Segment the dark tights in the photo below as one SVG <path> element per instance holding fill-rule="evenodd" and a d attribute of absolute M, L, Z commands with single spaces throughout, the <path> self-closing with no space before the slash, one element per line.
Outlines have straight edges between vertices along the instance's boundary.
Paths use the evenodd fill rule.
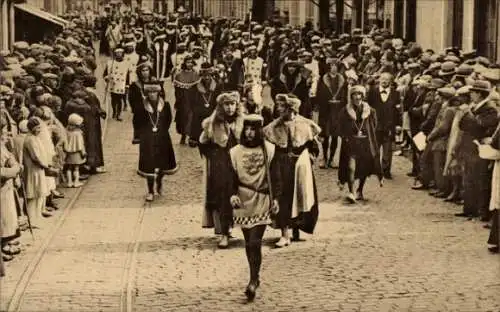
<path fill-rule="evenodd" d="M 323 138 L 322 147 L 325 163 L 325 165 L 330 165 L 333 160 L 338 144 L 338 137 L 336 136 L 327 136 Z M 328 154 L 328 150 L 329 152 L 329 157 Z"/>
<path fill-rule="evenodd" d="M 149 177 L 148 175 L 147 180 L 148 193 L 154 194 L 155 177 Z M 161 189 L 162 183 L 163 174 L 159 174 L 156 178 L 157 189 Z"/>
<path fill-rule="evenodd" d="M 245 247 L 247 259 L 249 264 L 250 272 L 250 282 L 256 282 L 259 280 L 259 276 L 260 268 L 262 260 L 262 251 L 261 253 L 262 239 L 267 225 L 257 225 L 252 228 L 246 229 L 242 229 L 244 235 L 245 243 Z"/>
<path fill-rule="evenodd" d="M 348 188 L 350 193 L 353 193 L 355 179 L 356 161 L 354 158 L 350 158 L 352 159 L 349 159 L 349 173 Z M 364 178 L 359 178 L 359 185 L 357 191 L 361 193 L 363 193 L 363 189 L 366 181 L 366 177 L 362 177 Z"/>

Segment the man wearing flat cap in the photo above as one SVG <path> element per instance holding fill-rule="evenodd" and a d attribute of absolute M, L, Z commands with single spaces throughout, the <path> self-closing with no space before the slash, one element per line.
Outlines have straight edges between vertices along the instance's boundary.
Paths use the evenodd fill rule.
<path fill-rule="evenodd" d="M 42 75 L 42 84 L 41 84 L 44 89 L 45 92 L 50 93 L 54 95 L 56 95 L 58 86 L 59 76 L 55 74 L 51 73 L 46 73 Z"/>
<path fill-rule="evenodd" d="M 427 137 L 435 125 L 438 114 L 443 104 L 443 99 L 435 96 L 437 92 L 436 90 L 445 86 L 447 82 L 439 78 L 435 78 L 431 80 L 430 84 L 426 86 L 427 92 L 424 99 L 423 105 L 413 108 L 414 116 L 422 120 L 415 134 L 421 132 Z M 420 170 L 414 186 L 412 188 L 416 190 L 426 190 L 433 186 L 433 179 L 432 166 L 433 162 L 432 155 L 432 144 L 427 144 L 425 148 L 421 153 L 419 163 L 420 161 Z"/>

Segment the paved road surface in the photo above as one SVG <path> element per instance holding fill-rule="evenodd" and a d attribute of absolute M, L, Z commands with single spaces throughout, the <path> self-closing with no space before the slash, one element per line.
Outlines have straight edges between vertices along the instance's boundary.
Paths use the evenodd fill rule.
<path fill-rule="evenodd" d="M 374 177 L 368 182 L 366 192 L 367 202 L 351 206 L 344 205 L 336 185 L 336 170 L 316 170 L 320 197 L 320 219 L 315 236 L 305 236 L 306 241 L 280 250 L 271 247 L 279 235 L 278 231 L 268 230 L 266 234 L 261 278 L 262 284 L 254 304 L 245 304 L 243 292 L 248 275 L 241 232 L 235 229 L 236 240 L 228 251 L 215 249 L 217 240 L 212 231 L 200 229 L 202 202 L 202 162 L 196 149 L 178 145 L 179 136 L 173 134 L 180 170 L 177 174 L 166 178 L 163 196 L 149 207 L 144 205 L 145 181 L 135 174 L 139 149 L 132 144 L 131 117 L 127 111 L 124 122 L 109 121 L 104 149 L 108 173 L 91 178 L 73 207 L 66 213 L 64 221 L 48 245 L 36 269 L 25 285 L 15 286 L 58 219 L 48 221 L 47 228 L 37 233 L 37 239 L 34 243 L 27 234 L 22 240 L 32 244 L 24 255 L 8 264 L 8 277 L 1 282 L 0 309 L 5 310 L 15 292 L 20 311 L 338 311 L 465 311 L 500 311 L 500 258 L 487 253 L 485 243 L 488 233 L 479 223 L 455 218 L 453 214 L 461 209 L 457 206 L 445 204 L 421 192 L 410 190 L 411 181 L 405 174 L 409 168 L 408 160 L 397 156 L 394 161 L 394 179 L 380 189 Z"/>

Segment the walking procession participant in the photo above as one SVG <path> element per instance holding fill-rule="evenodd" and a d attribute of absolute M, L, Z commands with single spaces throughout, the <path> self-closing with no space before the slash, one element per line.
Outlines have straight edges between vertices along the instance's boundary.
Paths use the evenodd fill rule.
<path fill-rule="evenodd" d="M 145 95 L 144 90 L 144 86 L 153 82 L 157 80 L 153 76 L 153 71 L 152 64 L 147 57 L 141 58 L 141 63 L 137 64 L 136 75 L 137 79 L 130 87 L 128 94 L 128 100 L 131 106 L 131 109 L 133 116 L 132 122 L 133 126 L 133 137 L 132 144 L 139 144 L 139 124 L 141 117 L 139 116 L 141 112 L 145 112 L 142 109 L 144 102 Z M 162 98 L 166 98 L 163 89 L 160 95 Z"/>
<path fill-rule="evenodd" d="M 379 155 L 379 147 L 376 134 L 377 126 L 377 116 L 375 110 L 369 106 L 369 104 L 363 101 L 366 95 L 366 90 L 362 85 L 358 85 L 351 88 L 349 96 L 351 100 L 348 105 L 340 110 L 339 117 L 339 132 L 342 139 L 341 150 L 339 165 L 339 180 L 341 184 L 348 183 L 348 194 L 347 198 L 350 203 L 354 203 L 358 200 L 364 199 L 363 194 L 363 190 L 367 177 L 373 174 L 378 174 L 381 186 L 383 180 Z M 356 198 L 353 193 L 355 179 L 359 179 L 359 184 Z"/>
<path fill-rule="evenodd" d="M 195 92 L 193 94 L 191 109 L 192 109 L 192 119 L 189 131 L 189 147 L 195 147 L 198 145 L 198 140 L 202 132 L 202 122 L 212 114 L 217 104 L 216 99 L 221 92 L 222 86 L 213 78 L 214 74 L 213 66 L 207 62 L 202 64 L 199 73 L 200 77 L 200 81 L 197 83 Z"/>
<path fill-rule="evenodd" d="M 338 69 L 339 63 L 334 59 L 328 59 L 327 63 L 329 67 L 329 72 L 323 75 L 318 84 L 316 99 L 318 106 L 318 123 L 322 130 L 320 137 L 323 139 L 322 144 L 323 158 L 320 165 L 320 168 L 324 169 L 332 167 L 334 156 L 336 152 L 338 143 L 338 114 L 343 104 L 346 102 L 341 99 L 345 98 L 346 83 L 346 79 L 339 73 Z"/>
<path fill-rule="evenodd" d="M 291 241 L 289 235 L 289 227 L 293 230 L 293 241 L 300 241 L 300 230 L 312 235 L 318 218 L 318 207 L 317 190 L 312 169 L 312 158 L 316 157 L 319 153 L 317 137 L 321 129 L 311 120 L 299 115 L 299 111 L 301 103 L 299 99 L 293 95 L 278 94 L 276 98 L 277 110 L 280 116 L 264 128 L 265 139 L 276 145 L 275 156 L 279 165 L 283 183 L 282 195 L 279 199 L 280 210 L 276 219 L 276 224 L 281 230 L 281 237 L 276 244 L 277 248 L 288 246 Z"/>
<path fill-rule="evenodd" d="M 113 118 L 119 121 L 122 121 L 121 117 L 121 113 L 126 100 L 125 96 L 128 89 L 130 76 L 129 69 L 129 63 L 124 60 L 124 50 L 120 48 L 114 50 L 114 58 L 108 62 L 103 74 L 105 80 L 108 85 L 108 90 L 111 94 L 111 103 L 113 114 Z"/>
<path fill-rule="evenodd" d="M 281 180 L 279 166 L 275 157 L 275 146 L 268 142 L 264 141 L 262 130 L 264 120 L 262 116 L 255 114 L 244 116 L 242 135 L 240 143 L 230 150 L 231 163 L 234 177 L 230 201 L 233 208 L 233 218 L 234 224 L 240 225 L 245 238 L 245 249 L 250 271 L 250 280 L 245 292 L 249 302 L 255 298 L 256 291 L 260 284 L 259 273 L 262 260 L 262 239 L 267 225 L 271 223 L 271 214 L 276 214 L 279 210 L 278 199 L 281 195 Z"/>
<path fill-rule="evenodd" d="M 178 169 L 169 131 L 172 120 L 172 116 L 170 104 L 164 100 L 161 94 L 162 88 L 160 83 L 150 83 L 143 86 L 145 97 L 142 108 L 136 107 L 136 113 L 139 117 L 138 123 L 139 141 L 139 159 L 138 174 L 146 178 L 147 182 L 147 190 L 146 201 L 151 202 L 154 198 L 154 187 L 156 181 L 156 191 L 158 195 L 162 195 L 162 180 L 164 176 L 174 174 Z"/>
<path fill-rule="evenodd" d="M 180 144 L 184 145 L 189 134 L 191 124 L 193 116 L 192 106 L 194 105 L 193 100 L 194 95 L 196 92 L 196 86 L 200 80 L 199 74 L 194 69 L 194 62 L 192 56 L 187 55 L 184 59 L 180 71 L 176 72 L 173 82 L 175 89 L 175 98 L 176 98 L 174 106 L 176 113 L 175 117 L 176 129 L 181 136 Z"/>
<path fill-rule="evenodd" d="M 240 98 L 238 92 L 227 92 L 219 95 L 216 100 L 217 106 L 212 115 L 203 121 L 202 125 L 203 131 L 199 140 L 199 145 L 200 153 L 206 158 L 205 205 L 203 213 L 202 227 L 207 228 L 215 228 L 215 234 L 222 235 L 221 239 L 218 244 L 218 248 L 227 248 L 229 244 L 230 229 L 232 225 L 232 209 L 229 200 L 230 200 L 232 183 L 231 168 L 229 150 L 233 147 L 238 144 L 243 128 L 243 118 L 241 110 Z"/>

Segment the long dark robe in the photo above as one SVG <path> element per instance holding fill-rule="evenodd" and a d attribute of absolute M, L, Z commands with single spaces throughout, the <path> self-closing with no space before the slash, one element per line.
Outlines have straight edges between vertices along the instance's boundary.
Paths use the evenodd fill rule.
<path fill-rule="evenodd" d="M 217 104 L 216 101 L 217 96 L 221 93 L 221 87 L 212 79 L 208 87 L 204 85 L 202 81 L 197 84 L 193 95 L 192 108 L 192 112 L 193 112 L 189 136 L 194 139 L 198 139 L 202 132 L 202 122 L 212 114 Z"/>
<path fill-rule="evenodd" d="M 282 93 L 287 94 L 291 93 L 297 96 L 301 101 L 301 105 L 299 109 L 299 114 L 304 117 L 308 118 L 312 118 L 312 106 L 309 100 L 308 91 L 309 93 L 309 86 L 308 88 L 305 78 L 301 74 L 298 69 L 295 75 L 288 75 L 282 74 L 272 80 L 271 85 L 271 92 L 273 100 L 276 96 L 276 95 Z M 284 73 L 286 69 L 286 65 L 284 71 Z"/>
<path fill-rule="evenodd" d="M 142 111 L 137 115 L 141 117 L 138 123 L 139 127 L 139 137 L 140 141 L 139 150 L 139 157 L 138 174 L 145 177 L 152 176 L 156 173 L 171 174 L 175 173 L 178 169 L 175 154 L 173 148 L 169 130 L 172 120 L 172 116 L 170 104 L 159 97 L 158 107 L 154 107 L 146 101 L 141 109 Z M 153 123 L 158 119 L 157 132 L 153 131 Z"/>
<path fill-rule="evenodd" d="M 203 132 L 200 138 L 200 142 L 199 146 L 201 154 L 206 158 L 206 176 L 205 205 L 203 213 L 202 228 L 215 228 L 215 234 L 226 234 L 233 221 L 233 213 L 230 201 L 233 180 L 232 171 L 232 167 L 229 150 L 238 144 L 242 128 L 242 118 L 236 118 L 236 133 L 229 131 L 224 122 L 215 117 L 217 110 L 211 116 L 203 121 Z M 213 216 L 214 212 L 219 213 L 219 220 L 215 220 Z M 220 220 L 220 227 L 215 223 Z"/>
<path fill-rule="evenodd" d="M 380 179 L 382 174 L 379 151 L 376 134 L 377 124 L 377 119 L 375 110 L 368 105 L 367 103 L 363 102 L 362 111 L 357 111 L 350 103 L 339 112 L 339 133 L 342 138 L 341 149 L 339 163 L 339 182 L 343 184 L 348 182 L 349 178 L 349 167 L 348 163 L 351 156 L 356 160 L 355 171 L 355 179 L 365 178 L 375 173 Z M 361 139 L 355 137 L 358 133 L 358 126 L 366 137 Z"/>
<path fill-rule="evenodd" d="M 297 127 L 293 134 L 289 128 L 281 118 L 274 121 L 264 128 L 264 133 L 267 140 L 276 145 L 275 158 L 279 167 L 282 183 L 282 196 L 278 199 L 280 207 L 280 211 L 275 218 L 273 226 L 277 228 L 290 227 L 299 229 L 306 233 L 313 234 L 318 218 L 319 213 L 317 189 L 314 173 L 312 171 L 314 196 L 314 203 L 309 211 L 300 213 L 296 218 L 292 218 L 292 214 L 294 193 L 296 164 L 298 157 L 293 155 L 300 155 L 306 148 L 311 155 L 318 155 L 319 151 L 317 144 L 313 137 L 317 135 L 320 130 L 318 126 L 313 124 L 313 122 L 301 116 L 296 116 L 296 123 Z"/>
<path fill-rule="evenodd" d="M 238 91 L 242 89 L 244 80 L 242 66 L 243 68 L 243 63 L 242 59 L 234 58 L 230 60 L 223 60 L 226 67 L 226 80 L 223 87 L 224 91 L 234 91 L 238 90 Z"/>
<path fill-rule="evenodd" d="M 145 112 L 143 108 L 144 103 L 143 101 L 144 97 L 144 93 L 143 91 L 144 87 L 144 83 L 153 82 L 155 80 L 144 81 L 139 79 L 130 85 L 128 95 L 128 100 L 130 104 L 133 117 L 132 121 L 133 125 L 134 133 L 134 138 L 138 140 L 138 136 L 140 124 L 140 120 L 148 116 L 141 116 L 141 112 L 143 115 Z M 160 93 L 161 98 L 165 99 L 165 93 L 164 88 L 162 83 L 161 85 L 162 89 Z"/>
<path fill-rule="evenodd" d="M 92 168 L 104 166 L 104 161 L 102 139 L 102 135 L 101 120 L 104 116 L 105 112 L 101 107 L 100 102 L 96 94 L 91 90 L 87 90 L 88 96 L 87 102 L 91 108 L 85 119 L 84 132 L 85 146 L 87 154 L 87 165 Z"/>
<path fill-rule="evenodd" d="M 318 106 L 318 125 L 321 127 L 323 136 L 334 136 L 338 135 L 338 116 L 339 112 L 345 103 L 342 99 L 344 96 L 344 89 L 345 79 L 339 74 L 332 78 L 330 74 L 325 74 L 319 79 L 316 99 Z"/>
<path fill-rule="evenodd" d="M 196 85 L 199 81 L 199 77 L 197 73 L 193 71 L 180 71 L 175 77 L 174 81 L 175 91 L 175 95 L 176 101 L 174 107 L 176 111 L 175 119 L 176 127 L 177 132 L 182 135 L 189 135 L 190 126 L 192 118 L 192 103 L 195 91 Z"/>

